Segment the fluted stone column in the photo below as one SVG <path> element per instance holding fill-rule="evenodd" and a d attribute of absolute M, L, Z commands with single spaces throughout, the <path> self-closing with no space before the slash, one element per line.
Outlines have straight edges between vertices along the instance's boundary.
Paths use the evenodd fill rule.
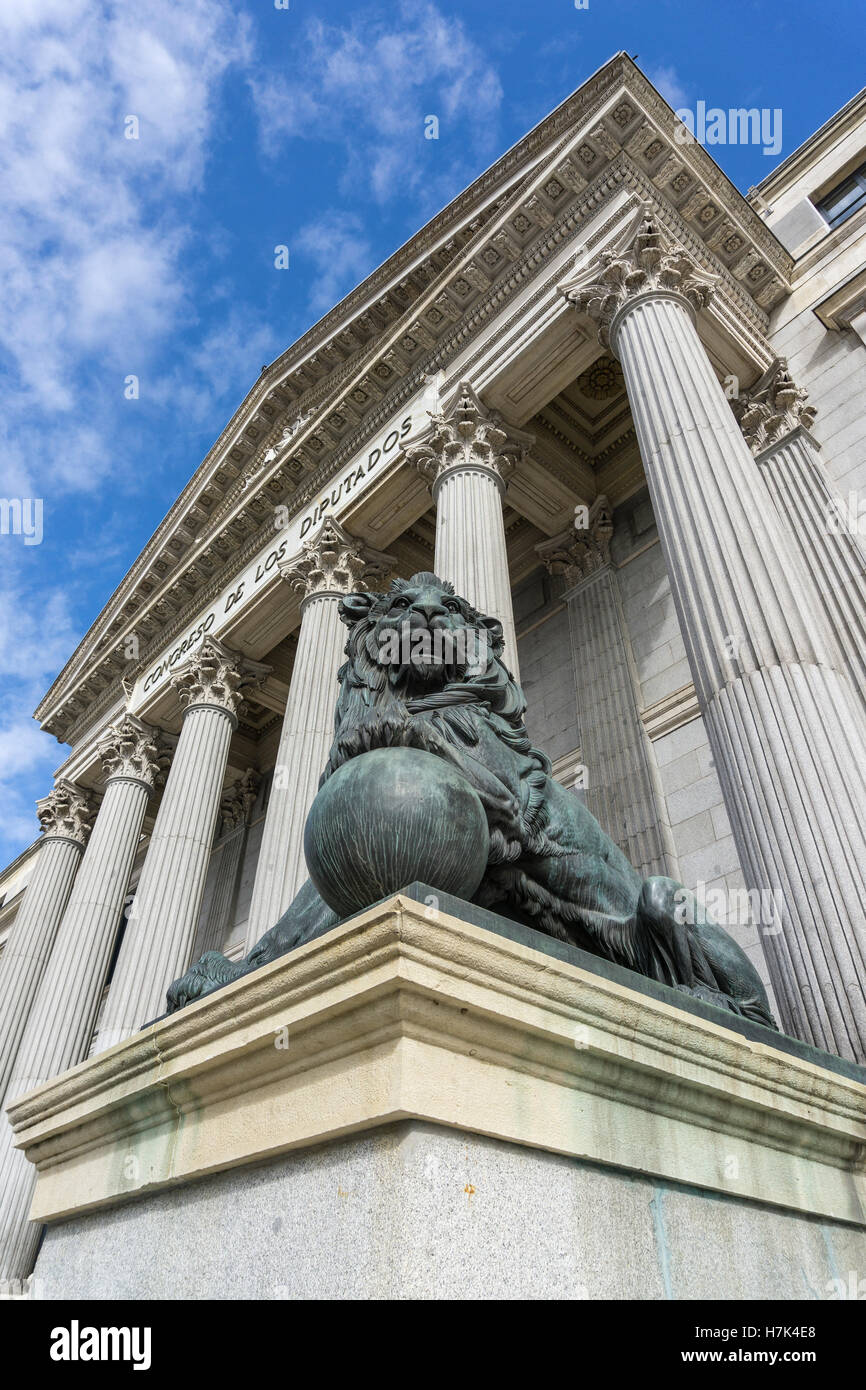
<path fill-rule="evenodd" d="M 503 661 L 519 682 L 518 658 L 503 517 L 503 501 L 509 475 L 534 441 L 534 437 L 504 424 L 498 412 L 487 410 L 468 383 L 462 383 L 450 408 L 433 416 L 430 427 L 407 452 L 407 459 L 421 470 L 430 483 L 436 510 L 435 570 L 439 577 L 451 581 L 457 593 L 469 600 L 483 614 L 497 618 L 502 625 L 504 642 Z"/>
<path fill-rule="evenodd" d="M 827 625 L 838 645 L 860 699 L 866 704 L 866 553 L 856 532 L 847 525 L 844 503 L 820 458 L 820 446 L 810 432 L 817 410 L 807 404 L 807 392 L 792 382 L 784 359 L 778 359 L 753 389 L 730 403 L 779 514 L 790 529 L 817 593 Z"/>
<path fill-rule="evenodd" d="M 197 927 L 231 739 L 245 691 L 262 682 L 270 668 L 243 658 L 208 636 L 190 659 L 171 679 L 184 709 L 183 723 L 116 966 L 99 1033 L 98 1048 L 100 1052 L 134 1033 L 147 1021 L 165 1012 L 165 990 L 188 966 Z"/>
<path fill-rule="evenodd" d="M 88 795 L 72 783 L 60 779 L 49 795 L 37 802 L 37 813 L 44 837 L 37 852 L 35 864 L 0 962 L 0 1099 L 5 1094 L 17 1053 L 79 866 L 89 832 L 93 811 Z"/>
<path fill-rule="evenodd" d="M 333 742 L 337 679 L 345 642 L 345 630 L 339 615 L 340 598 L 388 572 L 393 566 L 393 558 L 362 545 L 330 517 L 295 558 L 280 567 L 281 576 L 303 597 L 297 650 L 268 805 L 249 918 L 246 946 L 248 952 L 282 915 L 307 877 L 303 848 L 303 829 Z"/>
<path fill-rule="evenodd" d="M 608 555 L 613 529 L 612 509 L 603 495 L 591 505 L 586 528 L 578 525 L 535 548 L 550 572 L 563 574 L 568 588 L 563 595 L 570 624 L 582 762 L 586 770 L 585 802 L 598 821 L 643 876 L 660 874 L 678 877 L 678 865 L 654 751 L 641 718 L 633 662 L 615 572 Z"/>
<path fill-rule="evenodd" d="M 563 284 L 562 290 L 577 307 L 595 318 L 623 366 L 627 390 L 689 661 L 749 886 L 775 892 L 779 920 L 761 933 L 785 1028 L 823 1048 L 866 1061 L 866 954 L 863 907 L 866 891 L 866 732 L 851 683 L 826 634 L 797 551 L 773 508 L 695 328 L 694 311 L 708 302 L 714 285 L 645 212 L 616 248 Z"/>
<path fill-rule="evenodd" d="M 233 924 L 240 885 L 240 874 L 248 835 L 249 821 L 261 779 L 255 770 L 248 768 L 223 795 L 219 807 L 220 838 L 217 870 L 212 897 L 204 921 L 200 921 L 192 955 L 195 960 L 207 951 L 223 949 L 226 936 Z"/>
<path fill-rule="evenodd" d="M 119 924 L 148 800 L 168 757 L 158 732 L 128 714 L 100 740 L 99 750 L 107 780 L 103 799 L 20 1045 L 4 1105 L 86 1058 Z M 12 1135 L 4 1111 L 0 1129 L 0 1279 L 23 1278 L 31 1272 L 40 1228 L 27 1220 L 36 1172 L 21 1152 L 12 1148 Z"/>

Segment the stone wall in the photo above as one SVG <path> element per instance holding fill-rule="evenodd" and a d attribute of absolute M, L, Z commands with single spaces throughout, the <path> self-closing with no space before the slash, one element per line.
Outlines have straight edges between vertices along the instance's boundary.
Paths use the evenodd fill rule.
<path fill-rule="evenodd" d="M 516 590 L 513 597 L 522 685 L 527 699 L 526 727 L 532 742 L 555 761 L 576 749 L 580 743 L 568 617 L 560 596 L 564 586 L 540 568 Z"/>

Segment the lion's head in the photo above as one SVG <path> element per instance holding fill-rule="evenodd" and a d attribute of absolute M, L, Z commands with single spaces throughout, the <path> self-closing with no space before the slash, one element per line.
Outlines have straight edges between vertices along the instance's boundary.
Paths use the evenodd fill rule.
<path fill-rule="evenodd" d="M 340 614 L 352 631 L 346 653 L 358 665 L 369 664 L 384 675 L 392 691 L 407 702 L 452 685 L 482 678 L 501 656 L 503 644 L 502 625 L 497 619 L 482 615 L 465 599 L 456 594 L 452 584 L 424 571 L 407 580 L 395 579 L 385 594 L 358 593 L 349 595 L 341 602 Z"/>
<path fill-rule="evenodd" d="M 438 736 L 461 738 L 465 744 L 474 741 L 473 721 L 478 718 L 493 720 L 496 734 L 515 749 L 531 753 L 539 766 L 548 765 L 542 755 L 531 749 L 523 723 L 524 695 L 501 660 L 503 645 L 502 624 L 496 619 L 479 613 L 469 601 L 456 593 L 452 584 L 426 571 L 393 581 L 386 593 L 352 593 L 340 602 L 340 616 L 350 630 L 345 650 L 348 660 L 339 673 L 340 689 L 335 718 L 335 737 L 324 779 L 349 758 L 383 744 L 405 743 L 425 747 Z M 439 716 L 435 729 L 428 719 L 432 712 Z"/>

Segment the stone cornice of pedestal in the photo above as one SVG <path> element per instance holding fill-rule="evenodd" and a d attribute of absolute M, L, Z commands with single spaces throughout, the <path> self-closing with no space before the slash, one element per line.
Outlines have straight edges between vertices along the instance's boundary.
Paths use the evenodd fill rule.
<path fill-rule="evenodd" d="M 563 574 L 570 589 L 561 595 L 561 602 L 567 602 L 576 588 L 610 566 L 610 545 L 613 534 L 613 511 L 606 496 L 600 494 L 589 507 L 588 526 L 580 528 L 576 518 L 574 526 L 554 537 L 537 545 L 534 549 L 550 574 Z"/>
<path fill-rule="evenodd" d="M 560 293 L 581 313 L 588 315 L 598 326 L 599 341 L 612 352 L 616 351 L 616 329 L 622 315 L 641 299 L 648 297 L 674 297 L 687 305 L 693 314 L 708 305 L 714 292 L 718 277 L 704 272 L 660 223 L 651 204 L 647 202 L 613 245 L 587 266 L 579 254 L 577 265 L 559 286 Z"/>
<path fill-rule="evenodd" d="M 630 973 L 609 967 L 600 975 L 571 962 L 557 945 L 548 952 L 523 943 L 511 923 L 501 935 L 399 894 L 318 939 L 130 1038 L 15 1101 L 8 1109 L 17 1142 L 39 1170 L 32 1219 L 56 1220 L 283 1152 L 412 1117 L 829 1219 L 866 1225 L 866 1178 L 861 1167 L 866 1131 L 866 1087 L 844 1063 L 819 1065 L 820 1055 L 791 1042 L 776 1048 L 771 1030 L 729 1028 L 660 985 L 632 990 Z"/>
<path fill-rule="evenodd" d="M 742 296 L 743 312 L 764 315 L 787 291 L 793 260 L 700 144 L 679 142 L 684 126 L 625 53 L 616 55 L 262 374 L 39 705 L 36 716 L 63 741 L 76 736 L 90 714 L 98 716 L 124 668 L 124 641 L 134 635 L 148 651 L 171 639 L 181 610 L 202 608 L 215 572 L 229 567 L 279 501 L 300 505 L 336 467 L 335 456 L 360 447 L 373 431 L 373 417 L 391 409 L 405 382 L 417 382 L 452 355 L 455 324 L 463 341 L 478 329 L 478 306 L 486 299 L 501 305 L 523 288 L 524 262 L 534 268 L 556 249 L 569 217 L 579 222 L 603 199 L 606 168 L 651 188 L 689 225 L 689 237 L 710 249 Z"/>
<path fill-rule="evenodd" d="M 759 456 L 798 429 L 810 431 L 817 412 L 816 408 L 807 405 L 808 391 L 796 386 L 789 373 L 786 359 L 779 357 L 752 388 L 731 401 L 731 407 L 753 456 Z"/>
<path fill-rule="evenodd" d="M 58 779 L 50 793 L 36 802 L 37 815 L 45 839 L 53 838 L 73 841 L 83 849 L 86 845 L 96 811 L 92 798 L 87 791 L 65 779 Z"/>
<path fill-rule="evenodd" d="M 489 409 L 480 399 L 469 381 L 460 381 L 453 399 L 445 409 L 432 416 L 430 425 L 405 452 L 406 460 L 419 470 L 429 483 L 434 502 L 443 479 L 455 471 L 480 470 L 495 476 L 503 496 L 509 478 L 517 464 L 523 460 L 534 444 L 534 436 L 507 424 L 498 411 Z"/>
<path fill-rule="evenodd" d="M 218 708 L 224 712 L 236 723 L 244 702 L 244 693 L 261 684 L 272 670 L 269 665 L 253 661 L 230 649 L 213 637 L 206 635 L 197 650 L 170 679 L 185 713 L 195 708 Z"/>
<path fill-rule="evenodd" d="M 303 545 L 301 552 L 290 560 L 279 565 L 280 576 L 303 598 L 302 606 L 311 598 L 337 594 L 346 594 L 367 587 L 367 581 L 382 580 L 395 569 L 396 562 L 394 557 L 370 548 L 353 536 L 333 518 L 326 517 L 320 528 Z"/>
<path fill-rule="evenodd" d="M 97 749 L 106 781 L 119 779 L 140 782 L 151 792 L 163 784 L 171 759 L 171 746 L 160 730 L 145 723 L 127 711 L 121 719 L 108 728 L 98 742 Z"/>

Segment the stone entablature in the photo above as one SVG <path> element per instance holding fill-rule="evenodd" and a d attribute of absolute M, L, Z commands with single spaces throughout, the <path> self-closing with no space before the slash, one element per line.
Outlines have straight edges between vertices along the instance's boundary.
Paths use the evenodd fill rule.
<path fill-rule="evenodd" d="M 428 227 L 263 375 L 66 669 L 40 706 L 38 716 L 58 737 L 75 739 L 103 710 L 129 664 L 124 659 L 123 640 L 135 633 L 147 657 L 204 604 L 217 574 L 225 582 L 261 540 L 276 503 L 303 504 L 330 474 L 339 456 L 358 449 L 376 423 L 422 382 L 425 372 L 442 364 L 462 341 L 469 312 L 474 323 L 485 301 L 500 305 L 516 291 L 515 274 L 526 257 L 535 265 L 556 246 L 568 219 L 578 222 L 619 184 L 635 184 L 660 198 L 724 272 L 728 287 L 748 318 L 748 303 L 759 318 L 786 289 L 791 260 L 701 147 L 675 145 L 673 114 L 625 55 L 618 55 Z M 535 174 L 514 188 L 519 169 L 536 159 Z"/>

